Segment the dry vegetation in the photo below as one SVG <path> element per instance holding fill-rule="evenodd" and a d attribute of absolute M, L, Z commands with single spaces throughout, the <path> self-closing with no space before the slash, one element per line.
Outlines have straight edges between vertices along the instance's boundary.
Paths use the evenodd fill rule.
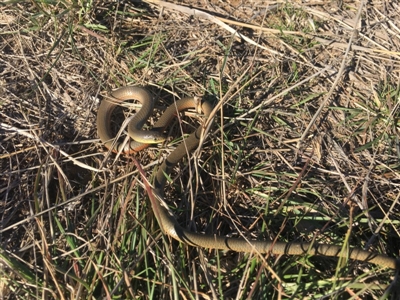
<path fill-rule="evenodd" d="M 166 7 L 155 1 L 13 1 L 0 2 L 0 272 L 0 298 L 11 299 L 127 299 L 213 299 L 377 299 L 397 296 L 394 271 L 365 263 L 320 257 L 257 256 L 188 247 L 163 236 L 150 208 L 149 202 L 131 158 L 107 153 L 97 138 L 95 122 L 98 104 L 112 89 L 130 84 L 147 86 L 157 99 L 159 112 L 180 97 L 197 95 L 205 97 L 220 107 L 196 161 L 198 168 L 183 168 L 188 163 L 183 162 L 166 193 L 168 202 L 183 226 L 201 232 L 285 241 L 313 241 L 362 248 L 396 257 L 400 255 L 400 172 L 399 111 L 400 81 L 400 6 L 394 1 L 327 1 L 284 3 L 262 1 L 179 1 L 179 7 Z M 152 147 L 136 155 L 150 177 L 162 158 L 176 146 L 174 140 L 166 144 Z M 184 7 L 185 2 L 208 13 L 214 18 L 198 18 L 178 9 Z M 221 21 L 249 39 L 240 38 L 222 27 Z"/>

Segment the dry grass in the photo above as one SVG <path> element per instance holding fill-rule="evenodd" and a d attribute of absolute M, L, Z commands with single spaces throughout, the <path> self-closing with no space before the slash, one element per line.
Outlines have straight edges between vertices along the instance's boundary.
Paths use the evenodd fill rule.
<path fill-rule="evenodd" d="M 399 256 L 400 238 L 400 146 L 399 137 L 400 115 L 400 7 L 395 3 L 381 1 L 355 2 L 272 3 L 264 1 L 200 1 L 194 5 L 214 17 L 197 18 L 189 15 L 181 0 L 178 7 L 162 7 L 158 2 L 64 1 L 15 1 L 0 4 L 0 238 L 0 298 L 98 299 L 103 298 L 196 299 L 377 299 L 394 296 L 394 271 L 363 263 L 318 257 L 263 257 L 188 247 L 161 235 L 130 157 L 120 157 L 107 153 L 97 139 L 95 121 L 98 104 L 111 89 L 130 84 L 147 86 L 158 99 L 161 110 L 180 97 L 198 95 L 213 101 L 220 109 L 198 156 L 198 172 L 182 167 L 167 192 L 167 199 L 182 225 L 201 232 L 285 241 L 303 240 L 365 248 L 395 257 Z M 150 179 L 153 170 L 176 145 L 172 142 L 137 154 Z M 235 36 L 218 21 L 230 26 L 254 42 Z"/>

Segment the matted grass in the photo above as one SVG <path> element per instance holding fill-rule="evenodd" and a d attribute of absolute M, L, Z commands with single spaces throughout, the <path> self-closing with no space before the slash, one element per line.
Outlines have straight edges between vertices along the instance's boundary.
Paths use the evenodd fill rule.
<path fill-rule="evenodd" d="M 153 124 L 163 109 L 181 97 L 200 96 L 214 102 L 218 110 L 211 128 L 194 160 L 183 162 L 172 176 L 166 191 L 166 200 L 183 226 L 199 232 L 284 241 L 308 241 L 362 248 L 396 257 L 400 254 L 399 210 L 400 184 L 399 100 L 400 90 L 400 20 L 398 4 L 380 1 L 364 2 L 279 3 L 235 1 L 203 1 L 192 5 L 206 13 L 198 18 L 190 14 L 183 0 L 174 6 L 156 1 L 14 1 L 0 4 L 0 249 L 0 298 L 109 299 L 369 299 L 396 298 L 399 294 L 394 271 L 365 263 L 322 257 L 261 256 L 188 247 L 161 234 L 139 175 L 130 157 L 107 153 L 97 138 L 95 121 L 98 105 L 112 89 L 130 84 L 146 86 L 158 100 L 157 111 L 149 123 Z M 180 141 L 180 127 L 189 133 L 193 128 L 193 121 L 172 126 L 172 138 L 165 144 L 151 147 L 136 155 L 150 180 L 162 160 Z M 239 37 L 232 33 L 233 28 L 244 36 Z"/>

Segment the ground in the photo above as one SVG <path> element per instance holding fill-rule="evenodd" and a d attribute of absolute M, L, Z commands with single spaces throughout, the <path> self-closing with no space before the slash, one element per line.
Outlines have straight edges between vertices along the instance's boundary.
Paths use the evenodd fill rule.
<path fill-rule="evenodd" d="M 182 161 L 169 178 L 164 199 L 182 226 L 196 232 L 261 240 L 314 242 L 343 246 L 344 254 L 349 248 L 361 248 L 395 258 L 399 256 L 400 238 L 400 140 L 400 30 L 399 3 L 386 1 L 306 1 L 280 2 L 254 1 L 81 1 L 13 1 L 0 2 L 0 233 L 0 298 L 109 299 L 366 299 L 395 298 L 399 290 L 394 270 L 365 262 L 309 255 L 295 256 L 236 253 L 188 246 L 163 235 L 153 213 L 147 193 L 134 162 L 139 162 L 149 182 L 157 168 L 187 133 L 205 120 L 193 112 L 177 119 L 168 131 L 171 137 L 165 142 L 132 155 L 110 153 L 97 138 L 96 115 L 100 103 L 116 88 L 128 85 L 145 86 L 158 101 L 155 112 L 145 127 L 150 129 L 165 108 L 180 98 L 196 96 L 212 103 L 215 108 L 212 122 L 200 148 Z M 128 108 L 116 114 L 114 127 L 120 126 Z"/>

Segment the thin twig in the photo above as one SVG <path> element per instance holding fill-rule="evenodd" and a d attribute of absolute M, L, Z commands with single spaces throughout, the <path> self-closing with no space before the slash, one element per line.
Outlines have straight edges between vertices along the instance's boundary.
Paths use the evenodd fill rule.
<path fill-rule="evenodd" d="M 350 51 L 353 40 L 356 36 L 358 32 L 359 31 L 355 28 L 354 28 L 348 44 L 348 46 L 344 55 L 342 61 L 339 71 L 334 82 L 325 98 L 309 123 L 307 127 L 304 131 L 297 145 L 298 148 L 300 148 L 300 144 L 305 138 L 324 108 L 325 108 L 341 78 L 345 68 L 347 60 L 348 55 Z M 362 1 L 359 8 L 356 18 L 356 20 L 355 24 L 358 24 L 360 20 L 362 10 L 365 4 L 365 1 Z"/>

